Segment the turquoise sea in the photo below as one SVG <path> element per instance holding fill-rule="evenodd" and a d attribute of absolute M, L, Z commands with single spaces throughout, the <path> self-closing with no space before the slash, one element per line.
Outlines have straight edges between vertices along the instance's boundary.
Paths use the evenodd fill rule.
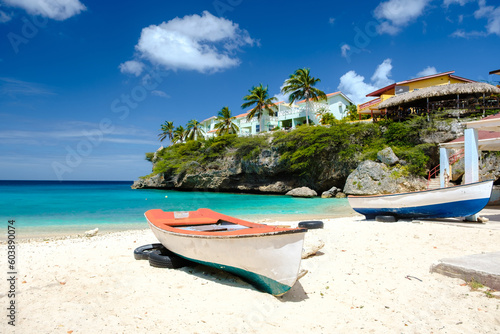
<path fill-rule="evenodd" d="M 168 211 L 189 211 L 201 208 L 208 208 L 221 213 L 252 221 L 267 219 L 290 221 L 303 219 L 322 218 L 332 218 L 354 214 L 346 199 L 294 198 L 289 196 L 223 193 L 211 192 L 192 192 L 144 189 L 134 190 L 130 188 L 132 182 L 99 181 L 0 181 L 0 219 L 7 225 L 8 220 L 15 220 L 18 237 L 38 236 L 74 233 L 80 233 L 97 227 L 103 231 L 147 228 L 147 224 L 143 215 L 146 210 L 159 208 Z"/>

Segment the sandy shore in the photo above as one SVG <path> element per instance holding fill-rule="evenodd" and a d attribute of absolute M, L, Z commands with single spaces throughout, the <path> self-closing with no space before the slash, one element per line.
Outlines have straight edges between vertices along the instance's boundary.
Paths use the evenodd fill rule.
<path fill-rule="evenodd" d="M 46 333 L 325 333 L 500 333 L 500 299 L 486 297 L 485 292 L 473 291 L 460 280 L 428 272 L 430 265 L 442 258 L 496 251 L 500 251 L 500 229 L 491 229 L 486 225 L 476 228 L 426 222 L 414 223 L 410 222 L 382 223 L 364 220 L 360 217 L 324 220 L 326 228 L 307 232 L 306 241 L 319 237 L 326 243 L 320 255 L 302 261 L 302 267 L 310 271 L 288 293 L 279 298 L 257 291 L 250 285 L 233 276 L 198 265 L 175 270 L 152 268 L 147 261 L 134 260 L 133 250 L 140 245 L 157 242 L 149 230 L 120 232 L 88 238 L 21 242 L 18 246 L 18 278 L 15 298 L 17 310 L 15 329 L 7 324 L 8 289 L 3 278 L 0 302 L 3 312 L 0 329 L 3 333 Z M 7 268 L 5 254 L 0 262 L 1 268 Z"/>

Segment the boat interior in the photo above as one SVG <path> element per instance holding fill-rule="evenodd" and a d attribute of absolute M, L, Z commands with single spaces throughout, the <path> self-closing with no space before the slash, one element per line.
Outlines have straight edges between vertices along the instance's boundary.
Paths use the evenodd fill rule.
<path fill-rule="evenodd" d="M 184 230 L 193 231 L 215 232 L 226 231 L 232 231 L 246 229 L 250 227 L 219 219 L 216 223 L 210 224 L 183 225 L 177 225 L 176 228 Z"/>

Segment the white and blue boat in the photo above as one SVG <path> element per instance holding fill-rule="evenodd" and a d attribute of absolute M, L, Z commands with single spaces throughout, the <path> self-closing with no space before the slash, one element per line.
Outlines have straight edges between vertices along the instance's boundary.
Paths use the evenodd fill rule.
<path fill-rule="evenodd" d="M 300 266 L 304 237 L 308 229 L 273 226 L 254 223 L 221 214 L 208 209 L 199 209 L 195 211 L 179 212 L 166 212 L 160 209 L 146 211 L 145 216 L 155 236 L 170 251 L 188 260 L 227 271 L 243 278 L 262 291 L 278 296 L 287 292 L 301 276 Z"/>
<path fill-rule="evenodd" d="M 393 216 L 397 218 L 422 219 L 429 218 L 441 218 L 464 217 L 471 216 L 482 210 L 486 205 L 490 198 L 493 184 L 492 180 L 422 191 L 383 195 L 365 196 L 348 196 L 349 203 L 354 210 L 363 215 L 368 219 L 374 219 L 378 216 Z"/>

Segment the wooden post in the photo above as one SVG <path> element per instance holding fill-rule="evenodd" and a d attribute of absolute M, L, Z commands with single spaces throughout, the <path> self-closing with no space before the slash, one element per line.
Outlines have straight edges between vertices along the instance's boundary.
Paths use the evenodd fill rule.
<path fill-rule="evenodd" d="M 482 103 L 483 107 L 483 118 L 485 115 L 485 108 L 486 110 L 485 105 L 485 94 L 483 91 L 483 99 Z"/>
<path fill-rule="evenodd" d="M 429 112 L 430 112 L 429 109 L 429 99 L 427 96 L 427 121 L 430 121 Z"/>

